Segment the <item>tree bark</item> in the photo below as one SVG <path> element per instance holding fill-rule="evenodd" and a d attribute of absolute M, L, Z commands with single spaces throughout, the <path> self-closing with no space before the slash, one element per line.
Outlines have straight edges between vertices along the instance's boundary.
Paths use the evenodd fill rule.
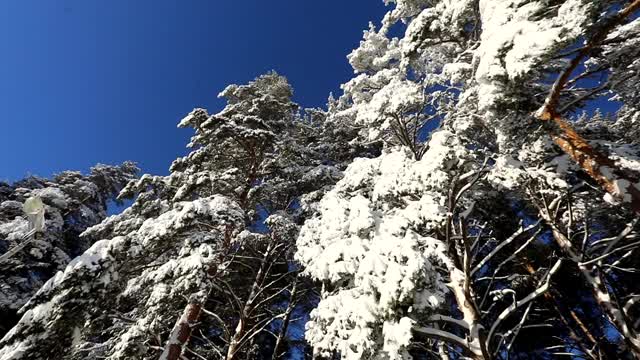
<path fill-rule="evenodd" d="M 467 345 L 472 354 L 473 359 L 480 360 L 484 360 L 491 359 L 485 346 L 485 342 L 481 334 L 483 327 L 480 321 L 480 316 L 468 291 L 465 292 L 467 280 L 464 272 L 454 268 L 450 275 L 451 279 L 449 286 L 452 291 L 459 309 L 463 316 L 463 321 L 469 326 L 469 336 L 467 340 Z"/>
<path fill-rule="evenodd" d="M 595 149 L 571 127 L 569 123 L 557 114 L 549 113 L 543 113 L 539 118 L 544 121 L 552 121 L 555 126 L 551 133 L 551 137 L 555 143 L 579 165 L 581 169 L 597 182 L 599 186 L 621 203 L 627 204 L 636 214 L 640 214 L 640 191 L 635 185 L 636 179 L 626 178 L 613 160 L 600 153 Z"/>
<path fill-rule="evenodd" d="M 193 326 L 198 322 L 204 306 L 210 296 L 211 286 L 196 293 L 191 295 L 182 315 L 176 322 L 170 334 L 162 354 L 158 360 L 179 360 L 185 347 L 189 341 L 192 333 Z M 233 230 L 233 226 L 226 225 L 224 231 L 224 243 L 225 249 L 229 249 Z M 209 268 L 208 273 L 209 277 L 213 278 L 217 274 L 218 268 L 217 266 L 224 253 L 218 257 L 218 258 Z"/>
<path fill-rule="evenodd" d="M 200 292 L 201 293 L 192 294 L 187 305 L 184 310 L 182 315 L 177 321 L 172 330 L 164 350 L 159 359 L 160 360 L 176 360 L 181 357 L 184 347 L 189 341 L 192 331 L 193 325 L 197 322 L 202 311 L 203 304 L 208 296 L 208 291 L 207 294 Z"/>
<path fill-rule="evenodd" d="M 637 179 L 629 179 L 625 177 L 615 163 L 605 155 L 600 153 L 595 149 L 571 127 L 567 121 L 563 119 L 558 109 L 561 92 L 565 87 L 573 72 L 590 53 L 596 47 L 603 41 L 614 28 L 622 23 L 634 12 L 640 8 L 640 0 L 635 0 L 626 7 L 605 21 L 587 43 L 569 63 L 567 67 L 557 78 L 544 104 L 535 114 L 538 119 L 545 122 L 553 122 L 554 127 L 550 127 L 552 140 L 566 153 L 593 179 L 606 191 L 616 199 L 629 205 L 635 213 L 640 214 L 640 192 L 634 183 Z"/>

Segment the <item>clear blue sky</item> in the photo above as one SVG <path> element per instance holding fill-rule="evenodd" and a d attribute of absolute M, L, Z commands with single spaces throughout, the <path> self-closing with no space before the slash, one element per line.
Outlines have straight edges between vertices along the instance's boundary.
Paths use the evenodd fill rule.
<path fill-rule="evenodd" d="M 45 176 L 67 169 L 85 170 L 95 163 L 117 163 L 127 160 L 137 161 L 145 173 L 166 174 L 171 160 L 184 154 L 190 131 L 176 128 L 177 121 L 197 105 L 216 111 L 223 105 L 215 96 L 229 83 L 243 83 L 272 68 L 288 77 L 295 89 L 295 99 L 304 106 L 323 106 L 329 92 L 338 90 L 339 84 L 349 79 L 352 72 L 345 57 L 358 43 L 370 19 L 379 22 L 385 10 L 382 0 L 313 1 L 307 0 L 63 0 L 56 1 L 7 0 L 0 3 L 0 179 L 13 181 L 30 174 Z"/>

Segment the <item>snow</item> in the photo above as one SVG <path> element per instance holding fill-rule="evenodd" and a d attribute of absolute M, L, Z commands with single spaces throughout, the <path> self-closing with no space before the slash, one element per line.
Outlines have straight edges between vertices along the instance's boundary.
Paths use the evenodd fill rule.
<path fill-rule="evenodd" d="M 484 108 L 492 106 L 502 94 L 501 84 L 502 78 L 515 79 L 529 72 L 549 51 L 552 47 L 572 41 L 582 34 L 583 25 L 587 20 L 589 5 L 581 0 L 567 0 L 559 7 L 557 16 L 535 20 L 536 14 L 543 10 L 547 6 L 541 1 L 507 0 L 480 0 L 479 7 L 483 28 L 480 45 L 475 51 L 474 55 L 477 66 L 475 78 L 479 85 L 478 94 L 480 107 Z"/>
<path fill-rule="evenodd" d="M 407 317 L 403 317 L 397 322 L 384 321 L 383 332 L 385 340 L 383 350 L 388 354 L 400 354 L 401 356 L 397 357 L 393 356 L 389 359 L 412 359 L 405 350 L 411 342 L 412 338 L 412 333 L 411 331 L 415 321 Z"/>
<path fill-rule="evenodd" d="M 423 34 L 427 28 L 429 32 L 437 33 L 440 32 L 448 33 L 454 28 L 463 27 L 467 21 L 468 10 L 473 6 L 473 0 L 459 0 L 455 1 L 442 1 L 427 3 L 424 1 L 417 1 L 411 6 L 406 6 L 409 1 L 402 1 L 404 6 L 399 4 L 396 8 L 383 22 L 386 26 L 390 26 L 392 21 L 397 21 L 399 14 L 403 13 L 402 17 L 407 21 L 408 16 L 413 17 L 409 23 L 403 39 L 401 40 L 403 52 L 405 54 L 416 51 L 421 44 Z"/>
<path fill-rule="evenodd" d="M 117 238 L 112 241 L 108 240 L 102 240 L 95 243 L 83 254 L 73 259 L 66 267 L 63 271 L 57 272 L 55 276 L 50 279 L 39 289 L 34 298 L 38 298 L 38 296 L 51 293 L 59 286 L 65 282 L 73 279 L 79 272 L 79 270 L 85 270 L 90 272 L 100 270 L 104 264 L 110 259 L 110 251 L 122 242 Z M 24 306 L 28 308 L 32 305 L 32 300 Z M 24 321 L 21 318 L 21 323 Z"/>
<path fill-rule="evenodd" d="M 640 156 L 638 156 L 640 149 L 637 145 L 625 144 L 620 144 L 608 141 L 592 141 L 593 144 L 598 146 L 603 147 L 607 150 L 609 158 L 614 161 L 617 167 L 635 172 L 640 172 Z"/>
<path fill-rule="evenodd" d="M 398 39 L 388 39 L 384 31 L 377 32 L 373 23 L 369 23 L 369 30 L 364 31 L 363 40 L 360 42 L 360 46 L 352 51 L 347 57 L 356 74 L 369 71 L 378 71 L 384 69 L 390 62 L 400 58 Z"/>
<path fill-rule="evenodd" d="M 43 253 L 41 249 L 37 248 L 33 248 L 29 250 L 29 254 L 35 258 L 40 260 L 43 259 L 44 254 Z"/>
<path fill-rule="evenodd" d="M 186 116 L 180 120 L 177 126 L 178 128 L 182 128 L 190 126 L 197 126 L 196 120 L 207 119 L 209 116 L 206 110 L 201 108 L 197 108 L 192 111 Z"/>
<path fill-rule="evenodd" d="M 431 3 L 427 0 L 383 0 L 386 5 L 394 3 L 396 7 L 386 15 L 382 23 L 387 27 L 400 20 L 406 21 L 407 19 L 416 15 L 422 11 L 426 7 Z"/>
<path fill-rule="evenodd" d="M 623 203 L 627 203 L 631 202 L 632 198 L 632 197 L 628 190 L 631 185 L 632 187 L 632 185 L 628 180 L 624 179 L 616 179 L 614 182 L 614 186 L 616 194 L 621 200 Z"/>
<path fill-rule="evenodd" d="M 443 68 L 443 75 L 449 79 L 453 83 L 459 83 L 466 79 L 471 72 L 472 68 L 471 64 L 465 63 L 447 63 Z"/>
<path fill-rule="evenodd" d="M 6 241 L 12 241 L 21 240 L 29 230 L 29 221 L 19 217 L 11 221 L 0 224 L 0 236 Z"/>
<path fill-rule="evenodd" d="M 67 208 L 69 200 L 67 196 L 60 188 L 54 187 L 48 187 L 41 189 L 35 189 L 31 191 L 31 195 L 37 197 L 41 198 L 44 202 L 52 205 L 57 207 L 61 209 Z"/>
<path fill-rule="evenodd" d="M 162 314 L 168 303 L 197 287 L 207 278 L 206 270 L 216 250 L 210 244 L 200 243 L 193 239 L 180 241 L 176 236 L 182 229 L 192 226 L 194 221 L 205 221 L 215 224 L 235 223 L 240 225 L 244 223 L 244 214 L 234 202 L 222 196 L 217 195 L 188 202 L 176 203 L 174 207 L 157 217 L 139 223 L 139 227 L 122 236 L 97 241 L 84 253 L 71 261 L 65 268 L 48 281 L 24 307 L 24 314 L 20 321 L 4 339 L 9 345 L 0 350 L 0 360 L 18 359 L 20 354 L 12 349 L 31 349 L 39 337 L 46 337 L 49 331 L 56 331 L 54 327 L 43 327 L 43 331 L 24 337 L 23 332 L 36 324 L 48 324 L 82 317 L 73 304 L 70 309 L 68 303 L 83 302 L 84 295 L 91 299 L 116 289 L 119 297 L 141 297 L 140 314 L 134 324 L 126 324 L 122 333 L 114 339 L 113 358 L 127 357 L 134 340 L 147 335 L 149 330 L 165 325 L 159 315 L 170 316 L 172 314 Z M 121 262 L 121 258 L 144 259 L 149 264 L 153 264 L 166 246 L 178 248 L 177 257 L 168 259 L 155 266 L 146 266 L 142 272 L 126 269 L 133 264 Z M 73 333 L 72 338 L 77 339 L 77 334 Z"/>
<path fill-rule="evenodd" d="M 299 236 L 297 258 L 305 268 L 305 273 L 316 279 L 342 285 L 333 293 L 325 293 L 308 326 L 307 339 L 322 355 L 336 350 L 346 359 L 358 359 L 381 352 L 390 358 L 401 359 L 407 345 L 397 337 L 400 331 L 408 332 L 408 320 L 404 320 L 398 311 L 400 303 L 411 307 L 415 313 L 428 312 L 443 305 L 445 295 L 448 291 L 443 280 L 434 269 L 435 265 L 448 263 L 445 245 L 440 241 L 422 234 L 441 226 L 446 218 L 445 202 L 452 169 L 464 166 L 467 151 L 450 132 L 442 130 L 433 134 L 428 151 L 420 161 L 416 161 L 410 152 L 401 148 L 390 149 L 377 159 L 357 159 L 347 169 L 342 180 L 319 202 L 319 217 L 308 220 L 303 227 Z M 379 337 L 385 346 L 381 349 L 373 339 Z M 338 305 L 343 304 L 339 314 L 333 313 Z"/>
<path fill-rule="evenodd" d="M 382 124 L 378 130 L 384 130 L 390 126 L 391 116 L 407 111 L 414 111 L 420 107 L 424 100 L 423 91 L 421 87 L 415 83 L 407 80 L 403 80 L 397 70 L 384 69 L 371 76 L 365 74 L 361 74 L 342 86 L 345 96 L 350 96 L 354 106 L 347 111 L 354 114 L 357 123 L 375 128 L 378 123 Z M 376 138 L 371 134 L 370 139 Z M 377 91 L 370 91 L 371 87 Z"/>
<path fill-rule="evenodd" d="M 372 228 L 375 224 L 373 216 L 369 211 L 370 201 L 361 195 L 357 195 L 350 200 L 348 205 L 349 211 L 349 215 L 346 223 L 349 225 L 348 232 L 352 234 L 358 234 Z"/>
<path fill-rule="evenodd" d="M 468 278 L 449 256 L 457 249 L 442 240 L 443 227 L 450 215 L 484 221 L 495 215 L 498 233 L 509 229 L 510 210 L 494 209 L 491 195 L 505 196 L 507 204 L 523 203 L 523 212 L 536 212 L 524 185 L 529 184 L 543 195 L 563 195 L 580 180 L 579 168 L 569 156 L 559 152 L 551 137 L 520 108 L 519 96 L 526 96 L 528 103 L 544 96 L 548 83 L 542 76 L 557 70 L 564 60 L 549 59 L 568 46 L 578 46 L 594 5 L 585 0 L 567 0 L 552 4 L 541 0 L 384 0 L 396 6 L 386 14 L 379 29 L 371 23 L 361 42 L 347 57 L 356 76 L 342 86 L 345 95 L 330 104 L 329 121 L 345 121 L 371 143 L 384 143 L 383 153 L 377 158 L 358 158 L 350 164 L 343 175 L 334 165 L 319 165 L 302 174 L 278 154 L 266 162 L 305 184 L 324 179 L 323 186 L 301 196 L 302 208 L 315 216 L 305 222 L 297 241 L 297 258 L 305 275 L 323 284 L 318 307 L 311 312 L 305 336 L 317 356 L 334 357 L 337 352 L 342 359 L 407 359 L 414 331 L 446 337 L 467 345 L 476 355 L 481 354 L 479 330 L 496 311 L 474 308 L 463 288 Z M 210 289 L 209 270 L 228 271 L 228 265 L 217 263 L 220 244 L 240 248 L 259 235 L 243 229 L 248 216 L 231 198 L 208 195 L 217 191 L 243 197 L 249 203 L 271 184 L 258 178 L 259 186 L 247 190 L 246 182 L 237 182 L 241 167 L 216 168 L 231 140 L 260 140 L 276 138 L 283 143 L 293 139 L 280 137 L 279 121 L 263 116 L 266 104 L 277 108 L 278 116 L 296 116 L 297 106 L 289 101 L 291 88 L 279 78 L 266 76 L 247 85 L 230 85 L 218 95 L 228 101 L 224 109 L 211 117 L 205 109 L 195 109 L 177 124 L 197 129 L 189 145 L 196 149 L 173 163 L 170 177 L 145 176 L 123 189 L 123 196 L 140 193 L 135 205 L 85 232 L 84 237 L 102 238 L 45 284 L 25 308 L 25 316 L 7 337 L 14 341 L 0 351 L 0 360 L 14 359 L 57 329 L 55 323 L 86 314 L 76 302 L 89 308 L 114 302 L 130 302 L 129 322 L 113 325 L 108 351 L 111 358 L 135 358 L 150 334 L 166 334 L 184 300 L 182 295 Z M 599 168 L 616 189 L 603 199 L 613 205 L 632 200 L 627 190 L 637 185 L 615 176 L 623 171 L 640 172 L 638 147 L 612 141 L 593 141 L 607 151 L 617 168 Z M 425 117 L 434 110 L 442 126 L 430 134 L 427 151 L 419 161 L 415 153 L 393 141 L 393 121 Z M 586 189 L 571 195 L 571 215 L 565 211 L 565 202 L 560 202 L 553 218 L 563 224 L 557 229 L 578 234 L 590 208 L 598 216 L 596 192 Z M 449 208 L 453 182 L 472 179 L 486 157 L 487 175 L 461 199 L 454 215 Z M 23 189 L 20 194 L 40 196 L 49 207 L 66 207 L 71 200 L 60 189 L 48 188 L 36 190 Z M 473 255 L 488 253 L 487 261 L 472 258 L 471 275 L 492 265 L 490 258 L 509 243 L 492 239 Z M 29 226 L 22 217 L 0 224 L 0 234 L 10 242 L 19 239 Z M 487 288 L 496 305 L 520 297 L 516 287 Z M 85 341 L 81 318 L 65 329 L 74 346 Z M 421 327 L 430 321 L 446 321 L 462 327 L 468 334 Z M 614 32 L 608 39 L 634 36 L 640 23 L 637 18 Z M 270 229 L 291 226 L 287 217 L 277 213 L 263 221 Z M 474 6 L 478 5 L 482 28 L 479 41 L 470 34 Z M 626 55 L 615 46 L 603 46 L 602 56 L 618 59 Z M 390 37 L 392 26 L 401 20 L 407 27 L 403 38 Z M 268 79 L 268 94 L 257 92 L 256 83 Z M 638 67 L 638 60 L 623 64 L 630 71 Z M 31 256 L 44 257 L 38 249 L 31 249 Z M 511 91 L 525 81 L 527 89 Z M 506 309 L 500 319 L 510 314 Z"/>
<path fill-rule="evenodd" d="M 551 189 L 559 191 L 565 191 L 569 189 L 569 184 L 565 178 L 567 168 L 569 168 L 568 159 L 564 157 L 554 158 L 551 163 L 544 163 L 538 166 L 527 166 L 525 162 L 519 161 L 508 155 L 502 155 L 498 157 L 487 178 L 492 183 L 500 188 L 515 190 L 521 188 L 528 180 L 533 179 L 541 181 Z"/>
<path fill-rule="evenodd" d="M 78 327 L 74 327 L 72 334 L 72 342 L 71 346 L 74 347 L 78 347 L 76 346 L 80 345 L 82 338 L 82 333 L 80 328 Z"/>
<path fill-rule="evenodd" d="M 375 346 L 373 338 L 373 324 L 376 320 L 375 312 L 376 304 L 372 294 L 363 294 L 355 290 L 346 290 L 333 295 L 328 295 L 322 298 L 317 308 L 311 312 L 311 317 L 316 320 L 307 323 L 305 337 L 313 345 L 315 353 L 321 356 L 331 357 L 332 351 L 338 351 L 345 360 L 357 360 L 366 357 L 369 349 Z"/>
<path fill-rule="evenodd" d="M 20 342 L 19 343 L 13 344 L 0 348 L 0 359 L 5 360 L 13 360 L 22 359 L 24 355 L 28 352 L 29 348 L 29 343 Z"/>

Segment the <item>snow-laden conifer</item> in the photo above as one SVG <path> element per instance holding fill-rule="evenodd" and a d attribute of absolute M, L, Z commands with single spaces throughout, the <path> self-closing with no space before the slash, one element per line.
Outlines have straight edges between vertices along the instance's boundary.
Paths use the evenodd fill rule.
<path fill-rule="evenodd" d="M 0 333 L 4 334 L 17 320 L 16 313 L 42 285 L 58 271 L 63 270 L 71 260 L 91 246 L 91 242 L 80 238 L 79 234 L 87 228 L 98 223 L 106 217 L 107 205 L 124 185 L 136 175 L 137 167 L 132 163 L 125 163 L 119 166 L 95 165 L 87 176 L 75 171 L 62 172 L 49 179 L 30 177 L 10 184 L 0 184 L 0 316 L 3 320 L 0 326 Z"/>

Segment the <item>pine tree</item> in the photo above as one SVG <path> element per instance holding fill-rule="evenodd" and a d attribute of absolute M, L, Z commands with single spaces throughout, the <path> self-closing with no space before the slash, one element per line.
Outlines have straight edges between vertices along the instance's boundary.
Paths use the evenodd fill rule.
<path fill-rule="evenodd" d="M 328 125 L 322 111 L 309 110 L 304 116 L 292 100 L 292 89 L 284 77 L 272 72 L 261 76 L 245 85 L 230 85 L 219 95 L 227 100 L 225 108 L 211 116 L 203 109 L 196 109 L 178 123 L 180 127 L 191 127 L 196 131 L 189 145 L 193 151 L 172 163 L 169 176 L 146 175 L 129 183 L 120 193 L 120 198 L 135 197 L 135 202 L 126 210 L 85 231 L 81 236 L 88 241 L 101 239 L 44 285 L 25 307 L 22 319 L 1 342 L 0 359 L 46 359 L 52 352 L 65 359 L 108 358 L 158 358 L 169 359 L 207 357 L 232 359 L 279 358 L 296 344 L 287 332 L 296 314 L 313 299 L 313 286 L 300 277 L 293 256 L 299 225 L 314 208 L 316 198 L 341 177 L 341 171 L 356 154 L 352 148 L 325 142 L 333 134 L 351 134 L 350 130 Z M 374 145 L 362 146 L 362 154 L 375 150 Z"/>
<path fill-rule="evenodd" d="M 81 238 L 94 245 L 51 279 L 26 303 L 21 321 L 0 342 L 0 359 L 45 359 L 53 352 L 65 359 L 106 358 L 162 358 L 278 359 L 301 354 L 311 358 L 373 359 L 488 359 L 577 357 L 591 359 L 631 359 L 640 357 L 637 261 L 640 164 L 637 76 L 640 1 L 530 0 L 488 1 L 384 0 L 391 7 L 378 26 L 371 24 L 359 46 L 347 57 L 355 72 L 337 99 L 330 97 L 326 109 L 302 109 L 292 101 L 293 90 L 284 77 L 271 72 L 243 85 L 230 85 L 221 94 L 227 105 L 215 115 L 196 108 L 178 126 L 194 128 L 190 154 L 173 162 L 168 176 L 147 175 L 126 185 L 119 196 L 137 198 L 131 207 L 84 232 Z M 605 100 L 617 101 L 621 108 L 604 116 L 599 108 Z M 9 203 L 6 214 L 18 214 L 20 204 Z M 0 200 L 14 190 L 0 185 Z M 304 340 L 297 333 L 307 317 Z"/>
<path fill-rule="evenodd" d="M 17 312 L 39 288 L 58 271 L 63 270 L 72 259 L 89 248 L 91 242 L 79 237 L 80 233 L 89 227 L 97 224 L 106 217 L 107 205 L 127 182 L 133 178 L 138 170 L 134 164 L 128 162 L 119 166 L 95 165 L 87 176 L 73 171 L 62 172 L 50 180 L 33 176 L 10 184 L 0 183 L 0 236 L 1 240 L 0 272 L 0 316 L 3 320 L 0 329 L 2 335 L 17 322 Z M 28 220 L 23 211 L 23 205 L 30 200 L 44 203 L 44 227 L 35 233 L 29 231 Z"/>
<path fill-rule="evenodd" d="M 425 356 L 456 357 L 458 353 L 484 359 L 535 352 L 541 358 L 567 351 L 591 358 L 637 356 L 637 336 L 629 317 L 636 294 L 630 280 L 637 268 L 631 257 L 637 245 L 632 209 L 636 209 L 636 147 L 622 132 L 633 132 L 636 126 L 625 127 L 633 117 L 627 103 L 619 119 L 587 119 L 590 125 L 600 124 L 602 137 L 587 141 L 566 118 L 603 94 L 615 94 L 618 100 L 636 95 L 623 79 L 635 76 L 635 58 L 616 56 L 636 52 L 633 14 L 640 3 L 568 1 L 549 2 L 513 1 L 397 1 L 383 20 L 379 31 L 372 25 L 349 58 L 357 76 L 345 84 L 335 114 L 363 126 L 363 135 L 384 141 L 387 148 L 379 159 L 353 163 L 343 178 L 321 202 L 319 216 L 305 224 L 298 242 L 298 257 L 308 275 L 325 283 L 321 299 L 307 328 L 307 338 L 318 355 L 351 358 Z M 422 123 L 433 119 L 441 123 L 425 143 L 415 140 Z M 605 337 L 611 326 L 597 319 L 602 316 L 613 324 L 621 341 L 612 348 Z M 594 88 L 580 80 L 595 75 L 609 76 Z M 402 38 L 389 37 L 401 20 L 406 29 Z M 542 337 L 535 329 L 545 323 L 558 326 Z M 578 305 L 566 301 L 568 297 L 581 299 Z M 537 341 L 522 336 L 538 333 Z M 579 65 L 585 72 L 571 75 Z M 346 312 L 339 304 L 351 304 Z"/>

